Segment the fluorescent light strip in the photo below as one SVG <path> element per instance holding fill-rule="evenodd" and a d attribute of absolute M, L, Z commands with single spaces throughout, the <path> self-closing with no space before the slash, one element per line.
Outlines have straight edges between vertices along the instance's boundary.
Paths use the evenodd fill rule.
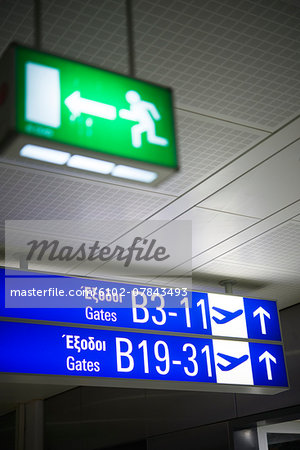
<path fill-rule="evenodd" d="M 112 176 L 129 179 L 146 183 L 150 183 L 153 181 L 157 178 L 157 173 L 136 168 L 128 166 L 122 165 L 117 165 L 113 170 L 111 174 Z"/>
<path fill-rule="evenodd" d="M 93 158 L 83 156 L 79 155 L 73 155 L 67 162 L 67 166 L 74 168 L 95 172 L 103 174 L 108 174 L 111 172 L 115 165 L 114 163 Z"/>
<path fill-rule="evenodd" d="M 20 151 L 20 156 L 60 165 L 66 164 L 69 167 L 107 175 L 107 174 L 111 174 L 112 176 L 145 183 L 151 183 L 158 177 L 157 173 L 124 165 L 116 165 L 112 162 L 97 159 L 79 155 L 72 155 L 69 153 L 58 150 L 38 146 L 30 144 L 26 144 Z"/>
<path fill-rule="evenodd" d="M 70 153 L 65 152 L 48 148 L 38 146 L 29 144 L 26 144 L 20 151 L 21 156 L 42 161 L 60 165 L 64 165 L 68 160 L 70 156 Z"/>

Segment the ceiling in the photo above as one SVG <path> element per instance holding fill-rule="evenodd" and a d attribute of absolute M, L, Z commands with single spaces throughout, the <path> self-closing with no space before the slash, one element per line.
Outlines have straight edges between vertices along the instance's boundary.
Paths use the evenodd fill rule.
<path fill-rule="evenodd" d="M 63 170 L 59 171 L 2 157 L 0 161 L 2 239 L 5 219 L 16 230 L 22 225 L 20 221 L 31 221 L 31 230 L 38 232 L 41 225 L 55 221 L 62 238 L 85 241 L 117 242 L 120 238 L 128 240 L 139 233 L 153 234 L 157 228 L 164 228 L 174 248 L 182 238 L 172 230 L 173 222 L 184 221 L 187 226 L 184 232 L 191 238 L 188 251 L 177 254 L 173 267 L 165 266 L 159 272 L 136 277 L 133 272 L 126 278 L 152 284 L 182 286 L 189 282 L 193 288 L 202 291 L 225 292 L 219 281 L 226 279 L 235 280 L 233 294 L 277 300 L 281 309 L 299 302 L 300 295 L 300 10 L 298 1 L 266 0 L 175 0 L 171 2 L 140 0 L 133 2 L 135 64 L 137 77 L 171 87 L 174 91 L 180 171 L 157 187 L 153 188 L 98 177 L 72 176 Z M 42 49 L 126 74 L 129 70 L 128 61 L 125 1 L 113 0 L 65 0 L 43 0 L 41 17 Z M 34 45 L 34 17 L 33 0 L 0 1 L 0 53 L 13 41 Z M 87 264 L 39 268 L 68 274 L 98 277 L 97 272 Z M 107 266 L 104 276 L 117 278 L 113 267 Z"/>

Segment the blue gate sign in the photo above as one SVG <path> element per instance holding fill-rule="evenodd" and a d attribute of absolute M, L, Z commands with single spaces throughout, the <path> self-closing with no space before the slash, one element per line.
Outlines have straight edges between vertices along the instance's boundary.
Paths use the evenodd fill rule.
<path fill-rule="evenodd" d="M 262 343 L 249 343 L 252 364 L 254 383 L 258 385 L 265 385 L 266 383 L 271 386 L 287 385 L 287 377 L 286 373 L 284 355 L 282 346 Z"/>
<path fill-rule="evenodd" d="M 277 306 L 275 301 L 262 300 L 258 300 L 254 299 L 244 298 L 245 312 L 247 326 L 248 336 L 249 339 L 269 340 L 277 341 L 281 341 L 281 334 L 279 322 Z"/>
<path fill-rule="evenodd" d="M 138 329 L 153 330 L 210 335 L 211 331 L 207 298 L 207 294 L 194 293 L 178 288 L 162 288 L 103 281 L 72 277 L 40 275 L 32 272 L 8 271 L 9 276 L 2 271 L 2 275 L 0 287 L 0 316 L 40 320 Z"/>
<path fill-rule="evenodd" d="M 6 373 L 51 375 L 88 377 L 95 384 L 105 384 L 105 380 L 114 380 L 114 386 L 122 386 L 122 380 L 133 380 L 132 387 L 136 386 L 136 380 L 143 380 L 145 387 L 161 387 L 175 389 L 212 390 L 242 392 L 259 392 L 270 393 L 270 388 L 274 388 L 272 393 L 285 389 L 288 385 L 281 345 L 262 343 L 262 344 L 237 341 L 155 334 L 109 330 L 92 329 L 2 321 L 0 325 L 0 340 L 1 344 L 0 361 L 0 371 Z"/>
<path fill-rule="evenodd" d="M 283 349 L 281 345 L 262 343 L 255 343 L 244 341 L 220 340 L 213 340 L 214 357 L 216 364 L 216 378 L 218 383 L 240 384 L 242 383 L 257 386 L 288 386 Z"/>
<path fill-rule="evenodd" d="M 208 294 L 208 300 L 212 335 L 226 337 L 235 337 L 239 338 L 272 341 L 281 341 L 281 333 L 280 329 L 279 318 L 276 301 L 245 298 L 226 294 Z"/>
<path fill-rule="evenodd" d="M 0 316 L 70 323 L 85 324 L 134 329 L 176 332 L 201 335 L 270 341 L 281 341 L 281 335 L 276 301 L 252 299 L 222 294 L 209 294 L 189 291 L 184 288 L 161 288 L 71 277 L 38 274 L 33 272 L 7 271 L 2 270 L 0 289 Z"/>

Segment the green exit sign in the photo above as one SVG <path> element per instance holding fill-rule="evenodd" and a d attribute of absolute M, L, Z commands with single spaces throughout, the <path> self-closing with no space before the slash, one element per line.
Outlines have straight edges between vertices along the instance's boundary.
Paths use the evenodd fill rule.
<path fill-rule="evenodd" d="M 21 46 L 13 45 L 6 52 L 1 60 L 0 81 L 0 114 L 3 124 L 0 128 L 0 139 L 5 142 L 2 146 L 5 152 L 12 153 L 19 158 L 35 159 L 47 164 L 56 164 L 67 167 L 71 170 L 100 174 L 154 185 L 165 179 L 178 168 L 177 163 L 172 98 L 172 93 L 170 89 L 150 83 Z"/>

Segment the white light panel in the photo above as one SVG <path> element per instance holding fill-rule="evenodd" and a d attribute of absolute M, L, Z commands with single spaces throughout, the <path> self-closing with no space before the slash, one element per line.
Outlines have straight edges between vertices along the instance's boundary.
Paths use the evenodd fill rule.
<path fill-rule="evenodd" d="M 64 165 L 68 160 L 70 156 L 70 153 L 65 152 L 44 147 L 36 146 L 37 145 L 26 144 L 20 151 L 20 156 L 29 158 L 60 165 Z"/>

